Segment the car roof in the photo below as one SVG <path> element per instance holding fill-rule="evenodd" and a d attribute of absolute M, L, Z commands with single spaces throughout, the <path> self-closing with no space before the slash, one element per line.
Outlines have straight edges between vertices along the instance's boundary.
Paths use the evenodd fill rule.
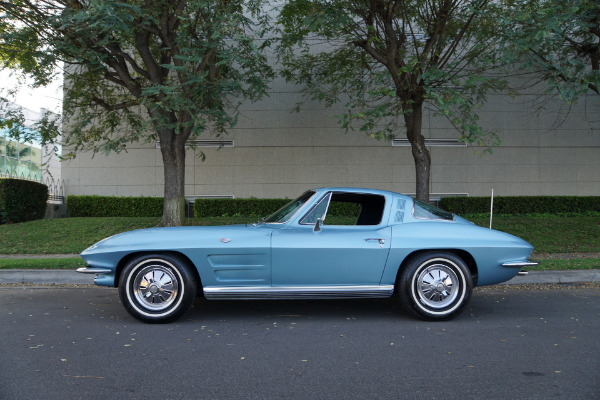
<path fill-rule="evenodd" d="M 321 192 L 326 192 L 330 191 L 337 192 L 362 193 L 369 194 L 374 194 L 386 196 L 393 196 L 406 198 L 411 200 L 411 197 L 406 195 L 394 192 L 384 190 L 364 188 L 350 187 L 324 187 L 320 188 L 316 188 L 315 190 Z"/>

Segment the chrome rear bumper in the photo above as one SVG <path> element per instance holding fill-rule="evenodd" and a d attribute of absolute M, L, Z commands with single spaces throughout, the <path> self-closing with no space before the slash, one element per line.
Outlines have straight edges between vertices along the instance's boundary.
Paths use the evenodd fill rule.
<path fill-rule="evenodd" d="M 520 269 L 539 265 L 539 263 L 538 262 L 530 261 L 515 261 L 513 262 L 506 262 L 501 265 L 502 267 L 509 268 L 518 268 Z M 519 271 L 516 275 L 523 276 L 528 274 L 528 272 L 526 271 Z"/>
<path fill-rule="evenodd" d="M 513 262 L 508 262 L 504 263 L 500 266 L 510 268 L 523 268 L 527 267 L 536 266 L 540 264 L 538 262 L 528 261 L 515 261 Z"/>
<path fill-rule="evenodd" d="M 85 267 L 81 267 L 83 268 L 78 268 L 76 271 L 80 273 L 91 274 L 101 274 L 108 273 L 112 272 L 112 270 L 107 268 L 103 268 Z"/>

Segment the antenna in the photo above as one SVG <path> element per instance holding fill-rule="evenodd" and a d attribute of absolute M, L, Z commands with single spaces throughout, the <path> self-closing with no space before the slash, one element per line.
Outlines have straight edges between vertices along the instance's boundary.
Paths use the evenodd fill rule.
<path fill-rule="evenodd" d="M 490 214 L 490 223 L 489 228 L 492 229 L 493 212 L 494 194 L 494 190 L 492 187 L 491 197 Z"/>

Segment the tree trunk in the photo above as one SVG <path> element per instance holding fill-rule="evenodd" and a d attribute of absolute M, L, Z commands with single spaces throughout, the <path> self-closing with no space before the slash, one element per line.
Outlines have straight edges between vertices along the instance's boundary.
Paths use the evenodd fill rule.
<path fill-rule="evenodd" d="M 180 140 L 181 138 L 174 134 L 168 135 L 160 135 L 161 141 L 161 150 L 164 167 L 164 204 L 163 215 L 161 223 L 162 226 L 181 226 L 185 218 L 185 140 Z M 164 138 L 161 136 L 169 136 Z"/>
<path fill-rule="evenodd" d="M 407 137 L 411 145 L 416 174 L 416 198 L 422 201 L 429 202 L 430 190 L 429 191 L 430 181 L 431 159 L 429 151 L 425 145 L 425 139 L 422 133 L 422 120 L 423 106 L 422 102 L 413 102 L 410 105 L 410 111 L 404 115 L 407 132 Z"/>

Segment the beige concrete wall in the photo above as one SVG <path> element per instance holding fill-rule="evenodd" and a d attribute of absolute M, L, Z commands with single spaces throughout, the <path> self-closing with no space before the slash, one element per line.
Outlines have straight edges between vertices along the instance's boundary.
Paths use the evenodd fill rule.
<path fill-rule="evenodd" d="M 198 157 L 199 151 L 189 150 L 186 161 L 186 196 L 231 195 L 238 197 L 294 197 L 308 188 L 322 186 L 353 186 L 385 189 L 414 194 L 415 181 L 413 160 L 409 147 L 393 147 L 390 142 L 377 141 L 357 132 L 345 134 L 332 117 L 342 111 L 326 109 L 318 103 L 310 104 L 299 113 L 291 111 L 301 98 L 296 88 L 276 81 L 268 99 L 244 107 L 238 125 L 225 139 L 235 141 L 235 148 L 204 148 L 205 163 Z M 493 95 L 481 113 L 481 123 L 488 129 L 497 131 L 503 143 L 489 154 L 479 147 L 431 147 L 432 161 L 431 191 L 433 195 L 452 193 L 474 195 L 489 195 L 493 187 L 496 195 L 600 195 L 600 98 L 591 98 L 585 103 L 571 109 L 566 118 L 556 118 L 563 111 L 559 102 L 550 103 L 546 111 L 536 115 L 531 106 L 532 97 L 523 96 L 515 99 L 500 95 Z M 62 172 L 68 195 L 85 194 L 128 196 L 162 196 L 164 179 L 160 151 L 153 144 L 128 146 L 128 152 L 109 156 L 81 153 L 75 160 L 63 163 Z M 424 136 L 431 138 L 452 138 L 458 135 L 445 119 L 427 115 L 424 122 Z M 212 139 L 207 135 L 198 139 Z"/>

